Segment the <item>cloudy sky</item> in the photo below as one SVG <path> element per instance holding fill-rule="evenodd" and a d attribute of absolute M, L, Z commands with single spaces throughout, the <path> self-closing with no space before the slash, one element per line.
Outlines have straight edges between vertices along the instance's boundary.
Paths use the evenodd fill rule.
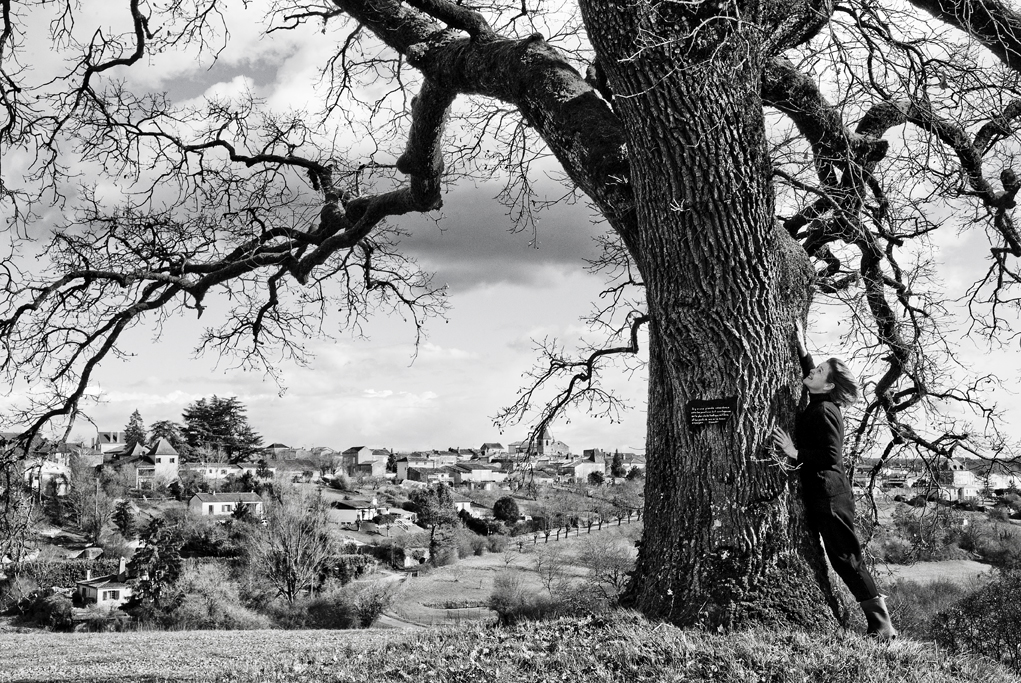
<path fill-rule="evenodd" d="M 527 434 L 525 425 L 501 433 L 492 423 L 492 415 L 511 402 L 536 357 L 531 340 L 556 337 L 570 343 L 583 331 L 578 318 L 586 313 L 603 283 L 583 270 L 584 260 L 597 254 L 592 238 L 603 231 L 583 204 L 559 206 L 539 216 L 537 245 L 529 232 L 515 234 L 505 210 L 494 200 L 499 184 L 463 185 L 446 194 L 441 223 L 415 216 L 400 219 L 400 225 L 412 234 L 403 242 L 407 251 L 449 287 L 450 311 L 448 321 L 432 320 L 416 358 L 412 326 L 396 318 L 375 318 L 365 329 L 365 339 L 338 332 L 334 342 L 311 344 L 315 357 L 310 367 L 283 366 L 284 392 L 268 377 L 231 370 L 213 357 L 192 357 L 203 322 L 181 318 L 166 325 L 157 339 L 145 328 L 133 329 L 122 345 L 131 358 L 106 361 L 96 380 L 101 402 L 88 410 L 95 426 L 83 424 L 73 433 L 88 440 L 96 430 L 122 430 L 133 410 L 139 410 L 147 424 L 164 419 L 178 420 L 187 403 L 208 395 L 237 395 L 248 406 L 250 422 L 266 441 L 298 446 L 421 448 L 474 447 L 488 441 L 517 441 Z M 174 55 L 158 56 L 146 67 L 121 71 L 129 86 L 168 92 L 180 101 L 251 90 L 273 108 L 301 108 L 315 96 L 313 87 L 325 56 L 336 48 L 338 35 L 311 30 L 278 33 L 262 38 L 263 24 L 254 9 L 229 15 L 231 38 L 215 65 Z M 574 413 L 554 425 L 553 433 L 576 450 L 593 447 L 642 451 L 645 438 L 645 376 L 619 373 L 604 380 L 633 405 L 618 423 Z M 988 249 L 978 233 L 964 234 L 943 237 L 944 280 L 949 287 L 965 282 Z M 1016 378 L 1021 367 L 1017 344 L 993 351 L 965 338 L 960 357 L 968 365 Z M 78 18 L 83 36 L 96 27 L 123 31 L 123 13 L 112 3 L 87 0 Z M 836 317 L 822 316 L 810 341 L 827 354 L 847 355 L 838 345 Z M 1021 404 L 1010 386 L 999 389 L 995 399 L 1021 416 Z M 564 193 L 556 183 L 539 179 L 538 192 L 553 197 Z M 36 53 L 37 69 L 60 66 L 48 53 Z M 31 22 L 37 32 L 46 26 L 45 17 L 37 16 Z"/>

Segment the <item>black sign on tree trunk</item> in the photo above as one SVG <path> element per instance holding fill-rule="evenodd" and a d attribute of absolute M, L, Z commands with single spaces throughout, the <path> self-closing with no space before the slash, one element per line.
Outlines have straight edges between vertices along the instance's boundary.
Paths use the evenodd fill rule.
<path fill-rule="evenodd" d="M 687 403 L 687 419 L 689 428 L 700 426 L 720 423 L 729 419 L 735 411 L 737 406 L 737 396 L 718 399 L 702 400 L 692 400 Z"/>

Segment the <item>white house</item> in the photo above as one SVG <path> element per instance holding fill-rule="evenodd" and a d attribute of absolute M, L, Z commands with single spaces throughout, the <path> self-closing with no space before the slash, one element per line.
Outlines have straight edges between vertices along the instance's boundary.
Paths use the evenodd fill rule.
<path fill-rule="evenodd" d="M 76 582 L 76 590 L 85 604 L 94 604 L 100 607 L 113 608 L 119 607 L 130 599 L 132 592 L 132 586 L 127 582 L 126 561 L 122 556 L 118 572 L 110 575 L 92 577 L 91 570 L 87 570 L 85 580 Z"/>
<path fill-rule="evenodd" d="M 158 483 L 169 484 L 179 479 L 180 456 L 166 438 L 160 438 L 155 444 L 147 448 L 140 444 L 135 444 L 127 451 L 113 455 L 105 464 L 127 475 L 135 488 L 151 488 Z"/>
<path fill-rule="evenodd" d="M 257 517 L 262 517 L 264 510 L 264 504 L 262 498 L 253 492 L 248 492 L 236 493 L 197 493 L 189 501 L 188 507 L 190 511 L 199 515 L 219 517 L 232 515 L 237 507 L 241 505 L 247 506 L 251 514 Z"/>
<path fill-rule="evenodd" d="M 581 459 L 560 467 L 560 473 L 577 481 L 586 482 L 590 474 L 595 473 L 605 474 L 606 468 L 606 463 L 601 461 L 595 462 L 591 460 Z"/>
<path fill-rule="evenodd" d="M 496 482 L 503 482 L 508 477 L 508 472 L 497 467 L 477 462 L 462 462 L 452 467 L 453 483 L 457 485 L 472 485 Z"/>

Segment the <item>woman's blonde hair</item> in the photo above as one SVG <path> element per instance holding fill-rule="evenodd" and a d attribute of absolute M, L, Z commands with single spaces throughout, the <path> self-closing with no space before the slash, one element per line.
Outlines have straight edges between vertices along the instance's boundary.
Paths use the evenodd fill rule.
<path fill-rule="evenodd" d="M 842 361 L 836 358 L 830 358 L 825 362 L 828 366 L 828 382 L 833 384 L 834 388 L 829 393 L 832 401 L 842 407 L 853 405 L 859 397 L 859 390 L 856 377 Z"/>

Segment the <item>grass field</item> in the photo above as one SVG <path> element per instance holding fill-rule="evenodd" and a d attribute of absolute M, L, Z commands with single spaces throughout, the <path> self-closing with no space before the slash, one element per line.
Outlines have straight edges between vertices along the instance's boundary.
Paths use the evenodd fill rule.
<path fill-rule="evenodd" d="M 412 680 L 428 683 L 705 683 L 1018 683 L 1018 678 L 988 661 L 940 653 L 929 644 L 903 640 L 887 646 L 847 633 L 810 634 L 784 629 L 758 629 L 728 634 L 707 633 L 650 623 L 632 613 L 620 612 L 595 619 L 564 619 L 503 629 L 470 625 L 414 631 L 330 631 L 146 632 L 99 634 L 0 634 L 0 683 L 99 682 L 192 683 L 215 681 L 222 683 L 405 683 Z"/>
<path fill-rule="evenodd" d="M 551 537 L 547 544 L 541 536 L 536 544 L 529 536 L 520 553 L 515 545 L 502 553 L 491 553 L 463 558 L 453 565 L 432 569 L 416 577 L 410 577 L 404 580 L 395 603 L 388 613 L 396 618 L 417 624 L 430 626 L 493 619 L 496 615 L 485 606 L 493 590 L 495 578 L 502 571 L 519 572 L 524 579 L 527 587 L 537 592 L 544 590 L 534 567 L 535 553 L 551 548 L 559 549 L 563 553 L 566 576 L 583 581 L 587 571 L 571 562 L 588 542 L 610 541 L 621 536 L 632 538 L 640 531 L 641 525 L 637 522 L 618 527 L 615 523 L 604 525 L 603 530 L 582 530 L 558 541 Z M 464 608 L 449 608 L 453 604 L 471 606 Z"/>
<path fill-rule="evenodd" d="M 901 579 L 925 583 L 940 580 L 950 580 L 966 585 L 976 582 L 988 577 L 994 570 L 990 565 L 970 560 L 949 560 L 936 562 L 919 562 L 909 565 L 877 565 L 877 578 L 881 580 L 887 577 L 891 580 Z"/>

